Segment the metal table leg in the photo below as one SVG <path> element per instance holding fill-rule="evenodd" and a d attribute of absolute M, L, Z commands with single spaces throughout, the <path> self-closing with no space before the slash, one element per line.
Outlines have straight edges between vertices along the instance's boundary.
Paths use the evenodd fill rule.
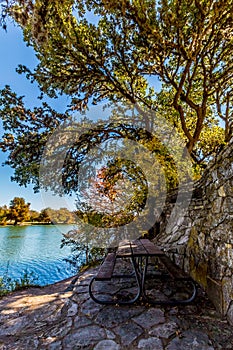
<path fill-rule="evenodd" d="M 130 305 L 134 303 L 141 297 L 142 291 L 142 280 L 140 276 L 140 273 L 138 272 L 137 265 L 134 259 L 130 258 L 133 266 L 134 272 L 130 275 L 123 275 L 121 274 L 117 275 L 113 275 L 112 278 L 127 278 L 131 277 L 131 279 L 134 273 L 137 284 L 137 288 L 138 288 L 136 296 L 131 300 L 127 301 L 121 300 L 114 301 L 116 300 L 102 300 L 97 298 L 94 294 L 92 290 L 92 286 L 95 281 L 96 281 L 96 277 L 92 278 L 92 279 L 89 285 L 89 294 L 92 299 L 97 303 L 105 305 Z M 98 279 L 98 282 L 105 283 L 103 282 L 107 280 L 101 279 L 103 280 Z"/>

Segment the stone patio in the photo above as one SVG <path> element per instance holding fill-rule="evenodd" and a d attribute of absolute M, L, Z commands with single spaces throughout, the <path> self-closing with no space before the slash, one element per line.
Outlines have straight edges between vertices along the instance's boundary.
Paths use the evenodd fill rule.
<path fill-rule="evenodd" d="M 90 299 L 88 291 L 89 282 L 96 272 L 96 268 L 88 270 L 80 275 L 43 288 L 30 288 L 26 290 L 12 293 L 0 300 L 0 350 L 32 350 L 36 349 L 57 350 L 91 349 L 98 350 L 106 349 L 111 350 L 123 349 L 170 350 L 194 350 L 233 349 L 233 333 L 231 327 L 226 321 L 219 318 L 214 308 L 200 288 L 198 297 L 192 305 L 175 307 L 155 307 L 145 303 L 128 306 L 109 306 L 97 304 Z M 112 294 L 111 288 L 109 284 L 106 293 Z M 116 289 L 116 282 L 113 283 Z"/>

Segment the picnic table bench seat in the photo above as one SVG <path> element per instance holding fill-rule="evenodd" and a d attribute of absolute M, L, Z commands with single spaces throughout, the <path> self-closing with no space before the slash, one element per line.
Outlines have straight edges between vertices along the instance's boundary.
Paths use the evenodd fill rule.
<path fill-rule="evenodd" d="M 96 281 L 106 280 L 110 280 L 112 277 L 113 272 L 115 264 L 116 258 L 116 253 L 114 252 L 110 252 L 112 253 L 108 253 L 102 263 L 95 278 Z"/>
<path fill-rule="evenodd" d="M 168 256 L 164 255 L 165 256 L 160 256 L 159 260 L 168 272 L 171 277 L 176 280 L 182 280 L 186 281 L 188 280 L 192 280 L 190 276 L 183 270 L 171 260 Z"/>

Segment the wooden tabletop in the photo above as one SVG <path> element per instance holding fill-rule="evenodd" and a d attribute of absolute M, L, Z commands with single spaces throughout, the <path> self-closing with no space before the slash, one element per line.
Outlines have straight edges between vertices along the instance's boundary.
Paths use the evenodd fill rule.
<path fill-rule="evenodd" d="M 139 239 L 137 240 L 132 240 L 134 241 L 127 240 L 121 241 L 118 248 L 117 253 L 117 257 L 131 257 L 152 256 L 163 256 L 164 254 L 165 253 L 156 246 L 150 240 L 146 239 Z"/>

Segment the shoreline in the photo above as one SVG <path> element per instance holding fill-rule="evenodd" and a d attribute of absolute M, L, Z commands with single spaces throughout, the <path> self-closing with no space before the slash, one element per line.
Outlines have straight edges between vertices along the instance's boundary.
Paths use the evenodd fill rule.
<path fill-rule="evenodd" d="M 15 225 L 12 223 L 4 224 L 0 224 L 0 227 L 4 227 L 13 226 L 17 227 L 24 226 L 42 225 L 46 225 L 50 226 L 49 225 L 53 226 L 58 225 L 74 225 L 77 223 L 65 223 L 61 222 L 61 223 L 59 222 L 55 223 L 49 222 L 51 223 L 43 222 L 25 222 Z"/>

